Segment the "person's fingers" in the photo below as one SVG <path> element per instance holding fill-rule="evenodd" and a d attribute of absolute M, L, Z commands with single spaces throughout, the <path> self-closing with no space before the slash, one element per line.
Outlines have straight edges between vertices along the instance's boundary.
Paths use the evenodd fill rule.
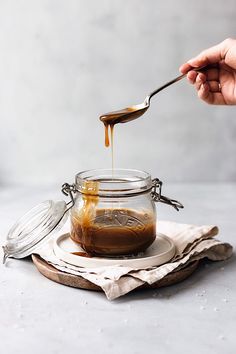
<path fill-rule="evenodd" d="M 200 89 L 201 85 L 205 83 L 206 81 L 206 77 L 203 73 L 199 73 L 196 78 L 195 83 L 195 87 L 198 91 Z"/>
<path fill-rule="evenodd" d="M 210 81 L 207 82 L 209 86 L 210 91 L 213 92 L 220 92 L 221 90 L 220 85 L 218 81 L 212 81 L 214 80 Z"/>
<path fill-rule="evenodd" d="M 219 78 L 219 69 L 217 68 L 210 68 L 212 69 L 208 69 L 205 73 L 206 76 L 208 81 L 213 80 L 218 80 Z"/>
<path fill-rule="evenodd" d="M 204 101 L 209 104 L 220 105 L 224 105 L 225 103 L 224 97 L 223 96 L 221 92 L 212 92 L 210 89 L 209 83 L 207 82 L 205 82 L 205 83 L 201 85 L 198 91 L 198 97 Z"/>
<path fill-rule="evenodd" d="M 227 52 L 226 56 L 225 57 L 225 61 L 227 65 L 235 70 L 236 70 L 236 39 L 228 39 L 229 44 L 230 48 Z"/>
<path fill-rule="evenodd" d="M 206 81 L 206 77 L 205 74 L 194 71 L 190 71 L 187 75 L 187 77 L 188 81 L 192 84 L 195 84 L 196 82 L 196 81 L 200 83 L 202 83 Z"/>
<path fill-rule="evenodd" d="M 224 52 L 223 50 L 224 42 L 221 42 L 221 43 L 217 45 L 203 51 L 200 54 L 193 58 L 188 61 L 188 65 L 189 64 L 193 67 L 198 67 L 210 64 L 218 63 L 220 61 L 224 59 Z"/>
<path fill-rule="evenodd" d="M 189 82 L 194 85 L 197 91 L 199 98 L 206 102 L 210 104 L 221 105 L 225 105 L 226 103 L 224 96 L 221 91 L 221 87 L 219 81 L 219 75 L 227 72 L 231 73 L 234 68 L 236 69 L 236 55 L 236 39 L 227 39 L 217 45 L 203 51 L 195 57 L 191 59 L 187 62 L 180 66 L 179 70 L 184 74 L 188 74 L 186 76 Z M 199 73 L 199 68 L 202 68 Z"/>
<path fill-rule="evenodd" d="M 209 86 L 207 82 L 206 82 L 200 86 L 198 92 L 198 97 L 203 100 L 209 103 L 210 103 L 211 97 L 210 90 Z"/>
<path fill-rule="evenodd" d="M 182 74 L 186 74 L 191 68 L 192 70 L 192 66 L 190 64 L 186 63 L 184 63 L 184 64 L 180 66 L 179 70 Z"/>
<path fill-rule="evenodd" d="M 195 83 L 196 78 L 198 74 L 196 71 L 189 71 L 187 74 L 187 78 L 190 83 L 193 84 Z"/>

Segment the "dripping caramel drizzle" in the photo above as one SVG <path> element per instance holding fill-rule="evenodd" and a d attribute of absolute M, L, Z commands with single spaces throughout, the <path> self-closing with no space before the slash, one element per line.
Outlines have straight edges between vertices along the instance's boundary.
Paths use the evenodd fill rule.
<path fill-rule="evenodd" d="M 114 125 L 110 125 L 111 141 L 111 145 L 112 161 L 112 177 L 114 177 Z"/>
<path fill-rule="evenodd" d="M 108 147 L 110 146 L 109 131 L 109 126 L 110 128 L 109 124 L 104 123 L 105 137 L 105 146 Z"/>
<path fill-rule="evenodd" d="M 105 147 L 111 147 L 112 161 L 112 177 L 114 174 L 114 125 L 116 124 L 111 124 L 104 121 L 104 125 L 105 139 Z"/>

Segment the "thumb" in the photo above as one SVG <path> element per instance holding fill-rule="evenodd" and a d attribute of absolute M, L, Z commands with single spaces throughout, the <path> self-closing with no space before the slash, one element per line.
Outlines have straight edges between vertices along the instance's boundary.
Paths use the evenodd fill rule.
<path fill-rule="evenodd" d="M 193 58 L 188 61 L 189 64 L 193 67 L 197 67 L 210 64 L 214 64 L 220 62 L 220 61 L 225 59 L 225 56 L 229 48 L 232 44 L 231 39 L 227 39 L 222 42 L 201 52 L 200 54 Z"/>

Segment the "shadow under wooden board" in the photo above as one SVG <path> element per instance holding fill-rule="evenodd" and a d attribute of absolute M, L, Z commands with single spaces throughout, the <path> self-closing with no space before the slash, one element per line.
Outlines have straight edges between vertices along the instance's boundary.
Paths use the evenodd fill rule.
<path fill-rule="evenodd" d="M 98 291 L 103 291 L 100 287 L 81 277 L 80 276 L 67 273 L 61 271 L 55 268 L 44 260 L 38 255 L 32 255 L 32 259 L 39 272 L 46 277 L 51 280 L 64 285 L 73 287 L 83 289 Z M 144 288 L 148 289 L 153 288 L 158 288 L 167 286 L 172 285 L 184 280 L 192 274 L 196 269 L 198 267 L 199 261 L 194 261 L 185 267 L 177 271 L 170 273 L 160 280 L 151 285 L 146 283 L 137 289 Z"/>

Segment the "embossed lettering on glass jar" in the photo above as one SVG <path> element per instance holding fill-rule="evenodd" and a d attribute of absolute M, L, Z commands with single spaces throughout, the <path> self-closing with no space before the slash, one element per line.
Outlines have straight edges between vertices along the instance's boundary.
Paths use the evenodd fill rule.
<path fill-rule="evenodd" d="M 153 184 L 151 177 L 148 173 L 136 170 L 117 169 L 112 172 L 112 170 L 92 170 L 79 173 L 76 175 L 75 186 L 77 193 L 74 200 L 74 205 L 71 210 L 71 238 L 82 246 L 85 251 L 94 255 L 102 255 L 109 256 L 135 254 L 143 251 L 152 244 L 156 236 L 156 211 L 155 204 L 151 195 Z"/>

